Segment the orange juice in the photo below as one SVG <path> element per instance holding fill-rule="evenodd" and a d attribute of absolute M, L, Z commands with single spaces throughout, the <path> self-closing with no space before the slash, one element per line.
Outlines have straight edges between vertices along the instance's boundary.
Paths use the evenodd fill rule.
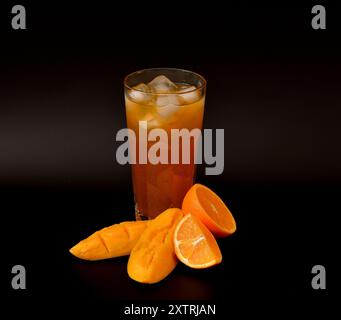
<path fill-rule="evenodd" d="M 139 163 L 140 156 L 138 146 L 129 151 L 135 153 L 137 161 L 132 167 L 132 173 L 135 203 L 136 219 L 149 219 L 155 217 L 166 209 L 172 207 L 180 208 L 184 197 L 189 188 L 193 185 L 195 172 L 194 153 L 196 143 L 195 139 L 191 141 L 188 152 L 191 160 L 187 164 L 181 163 L 183 156 L 181 141 L 179 147 L 180 163 L 171 163 L 171 129 L 202 129 L 205 93 L 204 79 L 197 83 L 171 82 L 178 80 L 175 76 L 170 80 L 172 73 L 168 74 L 168 77 L 163 76 L 165 70 L 160 70 L 159 75 L 153 74 L 154 80 L 132 86 L 126 87 L 125 95 L 127 126 L 135 132 L 137 144 L 140 138 L 139 133 L 139 122 L 144 120 L 147 125 L 147 134 L 154 129 L 163 129 L 167 134 L 169 143 L 165 145 L 168 158 L 168 163 L 151 164 L 149 158 L 145 164 Z M 147 141 L 147 151 L 154 145 L 155 141 Z"/>

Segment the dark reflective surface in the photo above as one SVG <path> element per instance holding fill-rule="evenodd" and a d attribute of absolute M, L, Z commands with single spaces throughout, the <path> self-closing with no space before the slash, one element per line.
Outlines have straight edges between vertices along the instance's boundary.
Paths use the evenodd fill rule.
<path fill-rule="evenodd" d="M 168 278 L 155 285 L 143 285 L 130 280 L 126 271 L 127 257 L 95 262 L 89 262 L 78 260 L 69 254 L 68 250 L 73 244 L 97 229 L 133 217 L 131 200 L 123 190 L 115 189 L 90 190 L 80 189 L 76 190 L 12 189 L 2 190 L 4 208 L 7 213 L 4 218 L 6 234 L 2 233 L 7 267 L 19 262 L 27 267 L 29 294 L 32 299 L 43 300 L 53 298 L 66 302 L 70 299 L 114 302 L 118 300 L 190 300 L 211 299 L 223 301 L 229 297 L 234 298 L 263 293 L 271 298 L 272 294 L 283 296 L 289 295 L 298 298 L 302 295 L 313 295 L 310 284 L 312 265 L 323 264 L 328 268 L 328 275 L 331 279 L 336 273 L 335 257 L 329 253 L 337 251 L 337 225 L 333 223 L 339 204 L 340 189 L 307 186 L 297 187 L 230 187 L 231 192 L 223 191 L 225 187 L 218 183 L 216 189 L 228 203 L 237 220 L 238 230 L 236 234 L 228 238 L 218 240 L 224 257 L 222 264 L 208 270 L 192 270 L 180 264 Z M 330 291 L 334 286 L 330 280 Z"/>

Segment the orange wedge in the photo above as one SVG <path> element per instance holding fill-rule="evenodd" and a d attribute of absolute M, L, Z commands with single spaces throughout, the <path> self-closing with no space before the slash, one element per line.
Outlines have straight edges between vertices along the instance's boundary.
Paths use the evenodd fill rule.
<path fill-rule="evenodd" d="M 236 231 L 236 223 L 230 211 L 218 195 L 208 188 L 200 184 L 195 184 L 188 191 L 183 201 L 182 208 L 185 213 L 190 213 L 197 217 L 216 237 L 225 237 L 232 234 Z"/>
<path fill-rule="evenodd" d="M 205 226 L 201 221 L 191 214 L 186 214 L 178 224 L 174 233 L 174 246 L 175 252 L 179 260 L 189 267 L 199 269 L 207 268 L 220 263 L 222 260 L 222 255 L 218 245 L 213 235 Z"/>

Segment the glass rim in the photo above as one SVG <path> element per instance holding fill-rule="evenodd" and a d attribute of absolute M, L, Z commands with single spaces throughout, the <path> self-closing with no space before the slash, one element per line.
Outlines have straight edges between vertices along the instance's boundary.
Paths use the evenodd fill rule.
<path fill-rule="evenodd" d="M 125 76 L 124 79 L 123 83 L 125 88 L 129 90 L 133 90 L 139 92 L 141 92 L 147 95 L 159 96 L 166 95 L 174 95 L 172 94 L 180 95 L 198 91 L 198 90 L 202 90 L 206 88 L 206 83 L 207 85 L 206 79 L 201 75 L 195 72 L 189 70 L 178 68 L 161 67 L 157 67 L 155 68 L 147 68 L 135 71 Z M 179 71 L 181 72 L 190 73 L 198 77 L 202 82 L 200 86 L 194 89 L 183 92 L 174 92 L 164 93 L 146 92 L 142 90 L 137 89 L 130 86 L 127 83 L 128 78 L 137 73 L 141 73 L 147 71 L 156 71 L 158 70 L 162 70 Z"/>

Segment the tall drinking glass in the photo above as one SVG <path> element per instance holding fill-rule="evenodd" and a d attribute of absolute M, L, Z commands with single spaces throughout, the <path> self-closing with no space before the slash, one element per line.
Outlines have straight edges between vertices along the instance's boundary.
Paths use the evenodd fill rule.
<path fill-rule="evenodd" d="M 131 159 L 136 159 L 136 163 L 132 163 L 132 173 L 135 203 L 136 220 L 152 219 L 166 209 L 172 207 L 181 207 L 182 201 L 186 193 L 194 182 L 195 168 L 194 154 L 198 140 L 192 139 L 190 144 L 184 145 L 184 138 L 179 138 L 178 154 L 180 162 L 174 161 L 172 132 L 185 129 L 189 131 L 202 129 L 206 84 L 205 78 L 191 71 L 171 68 L 155 68 L 138 71 L 128 75 L 124 81 L 127 125 L 134 133 L 136 139 L 135 144 L 130 144 Z M 153 138 L 149 135 L 153 129 L 162 129 L 167 135 L 167 143 L 163 140 L 158 154 L 168 155 L 166 161 L 152 162 L 149 156 L 155 149 L 155 144 L 162 139 Z M 188 160 L 184 161 L 185 154 L 189 155 Z M 141 156 L 146 151 L 147 156 Z M 143 142 L 147 136 L 147 143 Z"/>

